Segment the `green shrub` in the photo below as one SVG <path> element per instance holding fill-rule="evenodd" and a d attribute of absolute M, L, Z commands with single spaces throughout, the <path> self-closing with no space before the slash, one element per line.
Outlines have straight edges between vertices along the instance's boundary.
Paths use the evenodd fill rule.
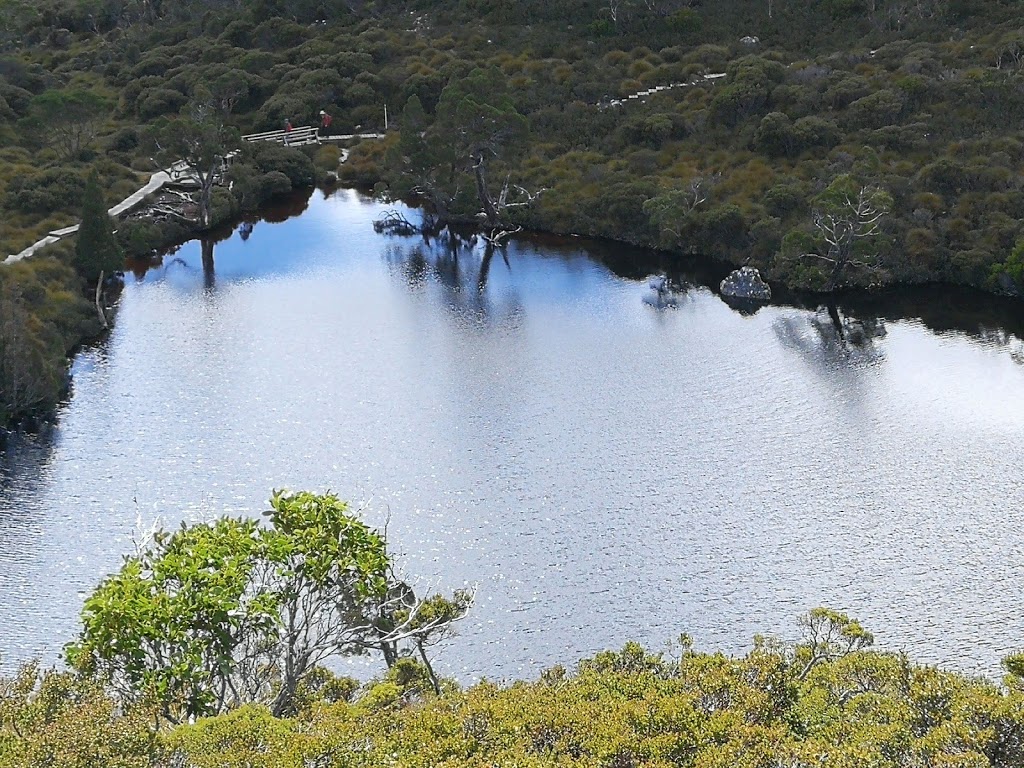
<path fill-rule="evenodd" d="M 30 175 L 20 176 L 12 180 L 7 187 L 5 207 L 25 212 L 46 214 L 59 210 L 77 210 L 85 188 L 85 180 L 78 172 L 64 168 L 53 168 Z"/>
<path fill-rule="evenodd" d="M 336 171 L 339 164 L 341 154 L 340 150 L 336 145 L 330 144 L 326 144 L 318 148 L 314 161 L 317 168 L 323 171 Z"/>
<path fill-rule="evenodd" d="M 179 91 L 163 87 L 157 87 L 143 92 L 138 99 L 137 108 L 139 119 L 148 120 L 164 115 L 176 113 L 187 103 L 189 98 Z"/>
<path fill-rule="evenodd" d="M 312 186 L 315 181 L 315 168 L 310 158 L 300 149 L 268 143 L 264 143 L 255 146 L 252 152 L 252 156 L 255 166 L 264 174 L 277 171 L 285 175 L 290 180 L 292 187 L 299 188 Z"/>
<path fill-rule="evenodd" d="M 272 171 L 263 175 L 259 180 L 261 201 L 266 201 L 270 199 L 288 194 L 292 191 L 292 186 L 291 181 L 287 175 L 280 171 Z"/>

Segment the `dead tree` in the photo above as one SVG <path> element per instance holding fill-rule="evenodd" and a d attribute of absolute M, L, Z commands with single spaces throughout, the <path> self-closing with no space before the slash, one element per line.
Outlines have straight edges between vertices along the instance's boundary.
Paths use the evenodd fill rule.
<path fill-rule="evenodd" d="M 890 210 L 892 201 L 889 195 L 877 187 L 852 185 L 848 177 L 842 177 L 834 182 L 819 199 L 820 206 L 813 211 L 812 222 L 827 246 L 826 254 L 810 253 L 804 255 L 826 262 L 831 265 L 825 288 L 826 292 L 832 292 L 839 286 L 847 268 L 877 269 L 875 258 L 855 259 L 855 247 L 859 241 L 880 234 L 882 221 Z"/>

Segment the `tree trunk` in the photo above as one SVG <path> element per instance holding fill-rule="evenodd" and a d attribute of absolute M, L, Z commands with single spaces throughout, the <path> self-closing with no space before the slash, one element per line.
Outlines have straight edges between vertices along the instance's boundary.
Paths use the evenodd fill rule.
<path fill-rule="evenodd" d="M 200 223 L 203 230 L 210 228 L 212 217 L 212 182 L 209 184 L 204 183 L 201 189 L 200 198 Z"/>
<path fill-rule="evenodd" d="M 498 225 L 498 212 L 487 188 L 485 172 L 485 163 L 483 155 L 481 154 L 475 158 L 474 171 L 476 181 L 477 193 L 487 218 L 488 225 L 493 227 Z"/>
<path fill-rule="evenodd" d="M 825 291 L 831 293 L 835 291 L 839 283 L 845 262 L 841 261 L 837 261 L 830 274 L 825 286 Z"/>
<path fill-rule="evenodd" d="M 825 287 L 825 291 L 829 293 L 834 292 L 839 285 L 844 271 L 850 258 L 850 250 L 853 245 L 847 246 L 840 244 L 831 251 L 834 258 L 834 265 L 831 272 Z"/>
<path fill-rule="evenodd" d="M 201 226 L 204 230 L 210 228 L 212 221 L 212 194 L 216 175 L 217 165 L 220 163 L 218 158 L 211 166 L 204 175 L 198 168 L 196 169 L 201 188 L 200 193 L 200 210 Z"/>
<path fill-rule="evenodd" d="M 428 659 L 422 639 L 417 641 L 417 647 L 422 661 L 427 672 L 433 689 L 436 695 L 440 695 L 441 691 L 438 679 L 434 670 Z"/>
<path fill-rule="evenodd" d="M 109 327 L 102 304 L 103 289 L 105 273 L 101 270 L 98 277 L 95 292 L 95 305 L 103 330 Z"/>
<path fill-rule="evenodd" d="M 397 644 L 381 640 L 378 645 L 378 647 L 381 651 L 388 669 L 390 669 L 394 666 L 398 659 L 398 653 Z"/>

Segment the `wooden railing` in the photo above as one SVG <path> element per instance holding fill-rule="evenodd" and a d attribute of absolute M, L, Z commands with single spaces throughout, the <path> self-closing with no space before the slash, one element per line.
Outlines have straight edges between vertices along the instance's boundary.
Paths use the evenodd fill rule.
<path fill-rule="evenodd" d="M 348 141 L 355 139 L 379 139 L 385 136 L 383 132 L 342 134 L 318 135 L 316 126 L 303 126 L 294 128 L 290 131 L 279 130 L 243 135 L 242 139 L 247 142 L 273 142 L 291 145 L 301 145 L 329 141 L 333 142 Z"/>
<path fill-rule="evenodd" d="M 296 127 L 289 131 L 283 130 L 270 131 L 241 136 L 243 140 L 249 142 L 273 142 L 288 145 L 301 145 L 319 142 L 316 125 Z"/>

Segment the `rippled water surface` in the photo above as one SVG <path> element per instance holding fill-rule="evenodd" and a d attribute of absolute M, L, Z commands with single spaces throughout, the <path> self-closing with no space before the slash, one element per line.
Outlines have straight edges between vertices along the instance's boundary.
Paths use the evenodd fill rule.
<path fill-rule="evenodd" d="M 129 275 L 111 338 L 76 358 L 73 392 L 51 437 L 13 440 L 0 469 L 0 669 L 36 655 L 51 661 L 74 635 L 82 598 L 151 525 L 262 511 L 272 488 L 334 490 L 363 508 L 367 520 L 386 529 L 405 571 L 427 588 L 478 584 L 478 605 L 440 656 L 440 666 L 462 678 L 526 676 L 634 638 L 659 648 L 685 630 L 702 648 L 741 652 L 759 630 L 794 638 L 798 613 L 821 603 L 848 610 L 874 631 L 882 646 L 969 671 L 997 674 L 999 656 L 1024 648 L 1024 472 L 1024 355 L 1015 308 L 989 299 L 938 294 L 840 307 L 835 318 L 848 324 L 844 339 L 827 312 L 776 305 L 741 314 L 679 267 L 675 302 L 659 301 L 644 278 L 659 265 L 610 268 L 648 257 L 605 247 L 603 262 L 572 242 L 520 241 L 489 257 L 481 244 L 458 249 L 375 234 L 370 224 L 381 208 L 350 191 L 325 198 L 318 192 L 302 215 L 279 223 L 259 222 L 247 241 L 235 234 L 206 251 L 191 242 L 142 277 Z"/>

